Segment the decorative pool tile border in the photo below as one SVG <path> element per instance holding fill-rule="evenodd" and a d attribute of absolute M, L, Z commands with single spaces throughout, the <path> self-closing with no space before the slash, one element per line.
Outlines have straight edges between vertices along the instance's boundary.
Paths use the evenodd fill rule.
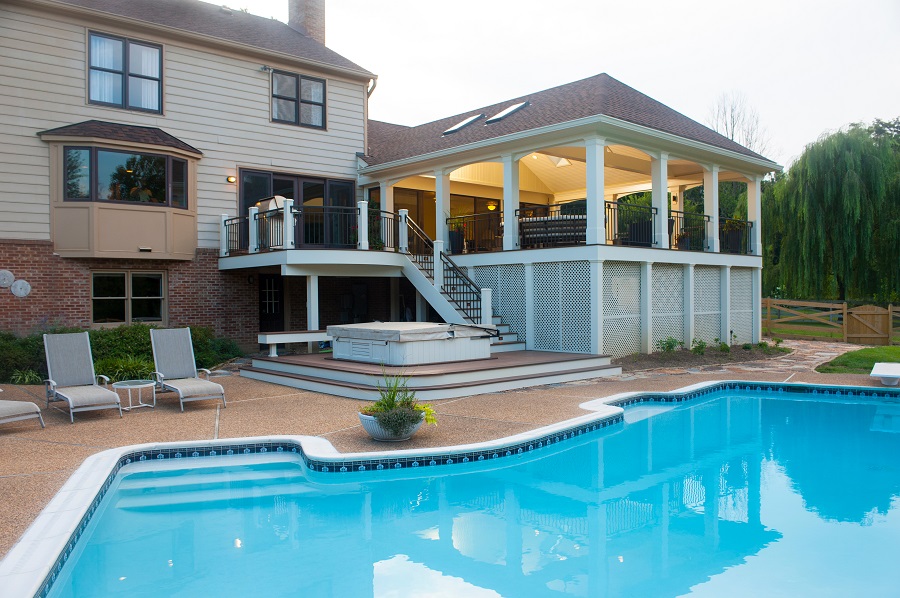
<path fill-rule="evenodd" d="M 212 445 L 140 450 L 124 454 L 117 461 L 35 595 L 40 598 L 46 598 L 79 540 L 122 467 L 135 463 L 178 459 L 274 453 L 287 453 L 298 454 L 310 470 L 323 473 L 345 473 L 433 467 L 488 461 L 524 454 L 582 436 L 624 422 L 623 415 L 619 414 L 559 430 L 537 438 L 509 445 L 480 450 L 447 454 L 438 453 L 399 457 L 378 457 L 348 460 L 325 460 L 309 458 L 298 441 L 283 441 L 240 443 L 223 442 Z M 712 395 L 725 390 L 784 394 L 788 392 L 830 398 L 851 398 L 900 400 L 900 390 L 857 387 L 817 386 L 802 384 L 730 381 L 715 383 L 685 392 L 655 393 L 643 393 L 611 401 L 607 404 L 621 408 L 644 403 L 681 403 Z"/>

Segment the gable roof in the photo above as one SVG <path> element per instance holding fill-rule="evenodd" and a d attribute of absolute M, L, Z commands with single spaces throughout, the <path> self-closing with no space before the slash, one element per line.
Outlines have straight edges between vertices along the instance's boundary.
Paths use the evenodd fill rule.
<path fill-rule="evenodd" d="M 88 137 L 169 147 L 202 156 L 202 152 L 159 128 L 122 124 L 96 120 L 89 120 L 83 122 L 56 128 L 36 133 L 40 136 Z"/>
<path fill-rule="evenodd" d="M 278 20 L 254 15 L 236 9 L 232 10 L 199 0 L 53 0 L 58 4 L 107 13 L 132 20 L 144 22 L 220 39 L 226 42 L 252 46 L 267 51 L 288 55 L 301 60 L 314 62 L 348 71 L 352 71 L 364 77 L 375 77 L 372 73 L 331 50 L 321 43 Z"/>
<path fill-rule="evenodd" d="M 695 121 L 606 74 L 606 72 L 592 77 L 505 101 L 414 127 L 408 127 L 369 120 L 369 146 L 365 160 L 371 166 L 500 137 L 511 134 L 597 115 L 607 116 L 742 154 L 749 157 L 766 160 L 760 155 Z M 480 119 L 456 132 L 448 135 L 441 133 L 470 116 L 482 114 L 488 119 L 505 109 L 521 102 L 528 102 L 527 106 L 496 122 L 486 125 L 484 119 Z"/>

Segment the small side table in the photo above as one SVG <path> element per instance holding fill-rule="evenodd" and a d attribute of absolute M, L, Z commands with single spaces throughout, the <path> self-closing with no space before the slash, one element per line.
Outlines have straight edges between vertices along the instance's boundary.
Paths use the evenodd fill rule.
<path fill-rule="evenodd" d="M 122 409 L 125 411 L 129 411 L 134 408 L 147 407 L 152 408 L 156 406 L 155 388 L 156 384 L 154 380 L 125 380 L 112 383 L 112 388 L 117 391 L 120 390 L 127 390 L 129 406 Z M 153 403 L 144 403 L 142 399 L 142 390 L 146 388 L 151 388 Z M 138 393 L 138 403 L 134 405 L 132 393 L 135 389 Z"/>

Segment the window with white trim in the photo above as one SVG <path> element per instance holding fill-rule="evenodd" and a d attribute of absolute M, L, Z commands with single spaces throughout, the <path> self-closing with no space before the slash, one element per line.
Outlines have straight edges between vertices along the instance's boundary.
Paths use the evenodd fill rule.
<path fill-rule="evenodd" d="M 105 271 L 92 273 L 92 324 L 165 323 L 166 318 L 165 283 L 165 275 L 161 272 L 139 271 Z"/>
<path fill-rule="evenodd" d="M 325 80 L 300 75 L 281 71 L 272 71 L 272 121 L 325 129 Z"/>
<path fill-rule="evenodd" d="M 90 32 L 89 37 L 89 103 L 157 113 L 162 112 L 162 47 L 157 45 L 101 33 Z"/>

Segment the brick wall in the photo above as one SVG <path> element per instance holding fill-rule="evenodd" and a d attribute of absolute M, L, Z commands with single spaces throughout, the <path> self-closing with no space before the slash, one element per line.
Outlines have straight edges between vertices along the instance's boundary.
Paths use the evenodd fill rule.
<path fill-rule="evenodd" d="M 24 335 L 55 325 L 90 327 L 91 271 L 96 270 L 149 270 L 166 272 L 168 326 L 212 326 L 217 335 L 233 339 L 245 346 L 254 345 L 258 328 L 258 288 L 247 282 L 247 272 L 234 273 L 218 271 L 218 252 L 213 249 L 198 249 L 195 258 L 190 261 L 149 260 L 87 259 L 62 258 L 53 254 L 52 242 L 46 241 L 0 240 L 0 269 L 11 270 L 17 279 L 28 280 L 33 290 L 26 298 L 16 298 L 7 290 L 0 290 L 0 330 Z"/>

